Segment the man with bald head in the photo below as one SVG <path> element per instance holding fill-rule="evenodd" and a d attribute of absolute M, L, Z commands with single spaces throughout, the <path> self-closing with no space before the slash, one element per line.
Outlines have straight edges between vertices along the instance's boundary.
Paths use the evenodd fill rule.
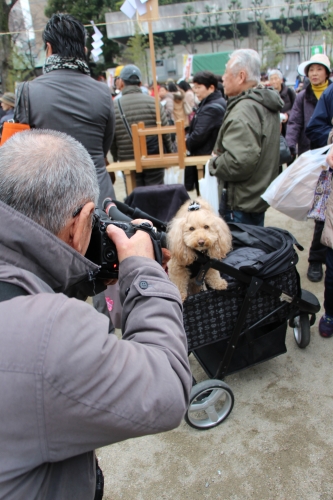
<path fill-rule="evenodd" d="M 214 149 L 213 156 L 210 162 L 210 173 L 218 178 L 223 189 L 223 215 L 226 221 L 263 226 L 265 212 L 269 205 L 260 197 L 279 172 L 280 121 L 279 116 L 283 103 L 278 94 L 272 89 L 260 85 L 260 57 L 256 51 L 249 49 L 241 49 L 233 52 L 227 64 L 223 79 L 224 91 L 228 99 L 227 110 Z"/>

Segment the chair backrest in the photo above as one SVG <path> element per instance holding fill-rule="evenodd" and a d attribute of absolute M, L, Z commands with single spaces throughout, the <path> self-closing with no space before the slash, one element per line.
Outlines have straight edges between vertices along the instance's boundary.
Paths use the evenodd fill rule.
<path fill-rule="evenodd" d="M 186 155 L 184 125 L 183 120 L 178 120 L 175 125 L 154 127 L 145 128 L 144 122 L 140 122 L 131 126 L 132 131 L 134 155 L 136 166 L 136 172 L 141 173 L 144 168 L 153 168 L 173 166 L 178 166 L 183 170 L 185 166 L 184 161 Z M 164 153 L 163 142 L 162 136 L 166 134 L 176 134 L 177 148 L 177 152 L 173 153 Z M 147 149 L 146 136 L 151 136 L 154 135 L 158 135 L 159 154 L 148 154 Z"/>

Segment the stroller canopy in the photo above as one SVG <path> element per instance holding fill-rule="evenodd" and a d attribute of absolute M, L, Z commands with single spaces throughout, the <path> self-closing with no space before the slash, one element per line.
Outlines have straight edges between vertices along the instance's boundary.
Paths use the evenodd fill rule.
<path fill-rule="evenodd" d="M 258 276 L 266 279 L 286 271 L 297 264 L 298 258 L 294 245 L 300 250 L 304 249 L 297 241 L 292 234 L 285 230 L 272 227 L 261 227 L 243 224 L 229 223 L 228 225 L 232 234 L 233 242 L 233 249 L 222 262 L 248 274 Z"/>

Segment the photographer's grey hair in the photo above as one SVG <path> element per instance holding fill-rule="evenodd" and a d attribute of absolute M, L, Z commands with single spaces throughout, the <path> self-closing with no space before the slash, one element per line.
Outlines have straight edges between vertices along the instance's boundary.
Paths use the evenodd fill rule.
<path fill-rule="evenodd" d="M 0 200 L 27 216 L 54 234 L 58 234 L 72 216 L 73 212 L 82 205 L 90 201 L 97 203 L 99 190 L 95 168 L 93 162 L 85 148 L 78 141 L 67 135 L 56 131 L 35 129 L 15 134 L 0 149 Z"/>
<path fill-rule="evenodd" d="M 281 71 L 277 69 L 274 69 L 268 72 L 268 76 L 269 78 L 274 75 L 277 75 L 282 81 L 283 77 L 282 73 Z"/>
<path fill-rule="evenodd" d="M 230 67 L 235 74 L 242 70 L 245 70 L 247 74 L 246 82 L 255 82 L 257 85 L 260 81 L 260 68 L 261 62 L 259 54 L 255 51 L 251 49 L 238 49 L 231 54 L 230 58 L 232 61 Z"/>

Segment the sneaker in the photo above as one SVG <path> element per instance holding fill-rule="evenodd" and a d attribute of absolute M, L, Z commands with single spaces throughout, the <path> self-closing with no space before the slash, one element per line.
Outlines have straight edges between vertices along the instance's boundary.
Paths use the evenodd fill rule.
<path fill-rule="evenodd" d="M 313 282 L 319 282 L 322 280 L 323 276 L 323 270 L 322 263 L 320 262 L 310 262 L 309 265 L 308 269 L 307 274 L 308 279 Z"/>
<path fill-rule="evenodd" d="M 328 338 L 333 336 L 333 317 L 332 317 L 325 314 L 323 315 L 319 322 L 319 334 L 323 337 Z"/>

